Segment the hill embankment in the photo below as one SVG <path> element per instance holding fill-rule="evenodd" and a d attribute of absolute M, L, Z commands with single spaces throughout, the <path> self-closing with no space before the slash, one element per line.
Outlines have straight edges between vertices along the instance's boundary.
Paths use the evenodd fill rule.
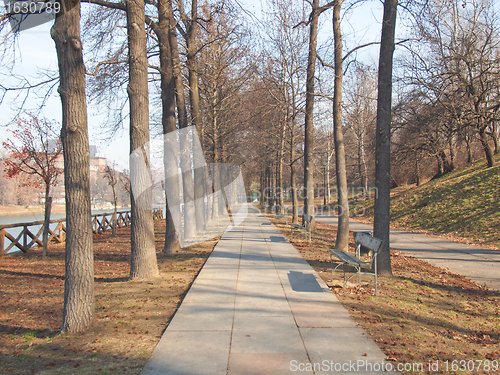
<path fill-rule="evenodd" d="M 413 229 L 434 234 L 444 235 L 467 242 L 487 247 L 500 249 L 500 155 L 495 155 L 496 165 L 491 168 L 486 168 L 486 162 L 481 160 L 463 168 L 451 172 L 441 177 L 411 188 L 397 188 L 393 190 L 391 201 L 391 225 L 395 228 Z M 360 200 L 357 205 L 363 205 L 366 210 L 365 215 L 359 219 L 373 220 L 373 200 Z"/>

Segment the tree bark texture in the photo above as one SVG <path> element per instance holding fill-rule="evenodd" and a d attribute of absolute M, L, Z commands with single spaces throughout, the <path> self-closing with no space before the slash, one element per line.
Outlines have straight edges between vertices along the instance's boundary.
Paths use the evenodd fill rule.
<path fill-rule="evenodd" d="M 480 126 L 479 129 L 479 136 L 481 144 L 485 153 L 488 168 L 490 168 L 494 166 L 494 154 L 492 149 L 489 143 L 489 138 L 486 133 L 486 129 L 484 126 Z"/>
<path fill-rule="evenodd" d="M 161 92 L 162 108 L 162 125 L 164 135 L 176 131 L 175 102 L 175 79 L 173 74 L 173 70 L 169 38 L 169 17 L 167 0 L 158 0 L 158 15 L 159 13 L 157 36 L 159 41 L 160 57 Z M 170 206 L 166 198 L 166 225 L 165 240 L 163 252 L 167 254 L 171 254 L 181 249 L 175 227 L 171 210 L 173 208 L 172 202 Z M 171 158 L 169 152 L 164 152 L 164 165 L 166 170 L 170 170 L 177 169 L 175 159 Z M 176 190 L 171 192 L 170 197 L 180 197 L 180 192 L 178 184 L 166 184 L 166 188 Z"/>
<path fill-rule="evenodd" d="M 292 121 L 291 135 L 290 150 L 290 184 L 292 195 L 292 223 L 298 224 L 298 203 L 297 182 L 297 174 L 295 164 L 295 146 L 294 148 L 295 140 L 295 118 L 293 118 Z"/>
<path fill-rule="evenodd" d="M 378 91 L 376 137 L 376 192 L 374 212 L 374 236 L 383 240 L 384 244 L 377 258 L 378 273 L 384 276 L 392 276 L 391 262 L 389 249 L 390 241 L 390 185 L 391 181 L 390 168 L 390 145 L 392 86 L 393 54 L 395 47 L 395 33 L 397 9 L 398 0 L 385 0 L 384 5 L 384 10 L 379 61 Z"/>
<path fill-rule="evenodd" d="M 144 0 L 127 0 L 126 6 L 129 53 L 129 84 L 127 89 L 129 98 L 130 118 L 130 150 L 131 154 L 130 167 L 131 186 L 136 187 L 141 186 L 140 192 L 132 187 L 131 191 L 131 258 L 130 279 L 145 279 L 159 275 L 158 271 L 154 235 L 154 228 L 152 212 L 152 199 L 149 145 L 149 110 L 147 69 L 148 65 L 146 50 L 145 17 L 145 7 Z M 135 156 L 141 160 L 133 160 L 135 151 L 139 151 Z"/>
<path fill-rule="evenodd" d="M 189 94 L 191 109 L 191 120 L 196 129 L 198 136 L 202 136 L 202 124 L 200 110 L 200 100 L 198 82 L 198 75 L 196 57 L 197 48 L 196 44 L 198 9 L 197 4 L 197 0 L 192 0 L 191 5 L 191 18 L 187 32 L 186 42 L 187 46 L 187 59 L 186 63 L 189 71 Z M 204 197 L 205 193 L 204 189 L 205 175 L 205 170 L 202 168 L 194 168 L 194 192 L 196 219 L 196 227 L 198 231 L 206 229 L 205 210 Z"/>
<path fill-rule="evenodd" d="M 304 175 L 306 192 L 305 207 L 305 213 L 311 215 L 312 219 L 310 224 L 313 231 L 315 227 L 315 221 L 314 216 L 315 212 L 314 197 L 314 125 L 313 121 L 314 109 L 314 87 L 316 56 L 317 39 L 319 16 L 319 0 L 313 0 L 312 5 L 312 12 L 310 26 L 309 49 L 307 68 L 306 89 L 305 129 L 304 154 Z"/>
<path fill-rule="evenodd" d="M 341 209 L 338 220 L 338 227 L 336 245 L 337 250 L 347 251 L 349 243 L 349 215 L 348 192 L 346 168 L 345 150 L 342 121 L 342 85 L 343 75 L 342 52 L 342 40 L 340 20 L 340 11 L 343 0 L 336 0 L 333 7 L 333 24 L 334 42 L 335 48 L 334 53 L 335 67 L 334 90 L 333 113 L 334 131 L 336 166 L 337 185 L 338 193 L 338 204 Z"/>
<path fill-rule="evenodd" d="M 63 117 L 61 135 L 63 147 L 65 182 L 66 216 L 65 271 L 64 306 L 61 333 L 69 332 L 74 333 L 86 331 L 93 323 L 95 307 L 94 292 L 94 264 L 91 219 L 90 188 L 90 170 L 85 87 L 85 72 L 80 35 L 80 0 L 60 0 L 61 10 L 56 16 L 55 22 L 51 30 L 51 34 L 56 46 L 59 70 L 60 84 L 58 91 L 61 97 Z"/>
<path fill-rule="evenodd" d="M 185 171 L 182 175 L 184 208 L 183 212 L 184 216 L 184 239 L 188 239 L 196 237 L 197 230 L 196 221 L 196 215 L 194 203 L 194 183 L 189 160 L 190 140 L 187 136 L 180 139 L 181 164 L 181 168 Z M 167 12 L 169 19 L 169 39 L 173 72 L 175 80 L 175 87 L 176 103 L 177 107 L 179 128 L 182 129 L 188 127 L 188 119 L 187 115 L 179 54 L 178 47 L 178 43 L 176 31 L 176 21 L 174 17 L 171 0 L 167 4 Z"/>
<path fill-rule="evenodd" d="M 159 40 L 160 58 L 161 94 L 162 106 L 162 121 L 163 133 L 166 134 L 177 130 L 175 112 L 175 79 L 173 73 L 172 59 L 170 47 L 169 36 L 170 19 L 169 18 L 168 0 L 159 0 L 157 4 L 158 8 L 158 27 L 155 31 Z M 166 225 L 165 240 L 163 252 L 167 254 L 172 254 L 179 250 L 180 246 L 175 227 L 171 210 L 174 209 L 172 203 L 169 208 L 168 200 L 166 198 Z M 170 157 L 170 152 L 164 151 L 164 165 L 166 170 L 170 170 L 177 169 L 176 164 L 176 160 Z M 170 197 L 180 197 L 180 192 L 177 184 L 166 184 L 166 188 L 173 189 L 177 191 L 170 191 Z"/>

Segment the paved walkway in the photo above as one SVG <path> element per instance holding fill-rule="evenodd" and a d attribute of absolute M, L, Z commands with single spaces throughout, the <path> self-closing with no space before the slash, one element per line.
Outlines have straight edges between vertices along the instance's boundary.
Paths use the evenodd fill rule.
<path fill-rule="evenodd" d="M 445 268 L 454 273 L 463 275 L 481 284 L 485 284 L 490 288 L 500 291 L 500 275 L 499 271 L 500 263 L 500 251 L 484 249 L 476 246 L 472 246 L 425 235 L 412 233 L 399 230 L 391 230 L 391 248 L 409 253 L 409 255 L 425 260 L 434 265 Z M 353 221 L 350 221 L 350 230 L 356 231 L 373 230 L 373 226 Z M 318 216 L 317 220 L 328 224 L 337 225 L 337 218 L 332 216 L 324 217 Z"/>
<path fill-rule="evenodd" d="M 348 312 L 316 273 L 275 227 L 251 205 L 248 215 L 243 225 L 226 232 L 201 271 L 154 351 L 152 357 L 143 370 L 141 375 L 250 374 L 339 374 L 348 373 L 354 369 L 364 374 L 374 373 L 369 366 L 376 370 L 386 357 L 377 346 L 351 318 Z M 316 371 L 304 371 L 309 365 Z"/>

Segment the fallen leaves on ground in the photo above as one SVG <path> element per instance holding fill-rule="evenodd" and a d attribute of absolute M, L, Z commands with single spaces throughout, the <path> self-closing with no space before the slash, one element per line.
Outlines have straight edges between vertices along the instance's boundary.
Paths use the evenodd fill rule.
<path fill-rule="evenodd" d="M 113 237 L 108 232 L 94 236 L 96 321 L 92 329 L 82 334 L 58 334 L 62 318 L 64 290 L 64 244 L 50 246 L 47 259 L 41 260 L 41 250 L 35 249 L 27 254 L 18 256 L 7 256 L 0 260 L 0 374 L 110 374 L 114 373 L 139 374 L 191 284 L 218 241 L 208 241 L 167 256 L 161 252 L 165 233 L 165 220 L 157 220 L 155 224 L 156 245 L 160 276 L 154 279 L 145 281 L 128 281 L 130 266 L 130 232 L 128 228 L 117 231 L 117 235 Z"/>
<path fill-rule="evenodd" d="M 429 361 L 442 363 L 437 373 L 491 374 L 491 371 L 476 368 L 472 371 L 451 371 L 452 361 L 500 361 L 500 292 L 491 290 L 464 277 L 406 255 L 400 251 L 391 251 L 393 278 L 379 277 L 378 296 L 374 296 L 374 278 L 363 276 L 361 284 L 349 283 L 344 296 L 340 272 L 334 273 L 334 282 L 331 281 L 331 265 L 328 249 L 334 246 L 337 233 L 335 226 L 317 222 L 310 246 L 303 234 L 294 234 L 289 225 L 285 224 L 284 219 L 277 220 L 273 215 L 267 217 L 275 224 L 330 287 L 355 320 L 364 328 L 386 355 L 387 360 L 400 363 L 422 363 L 428 365 Z M 354 253 L 354 240 L 351 232 L 350 237 L 351 249 Z M 448 373 L 446 370 L 445 361 L 448 361 Z M 409 371 L 405 374 L 420 373 Z M 357 277 L 350 280 L 357 281 Z"/>

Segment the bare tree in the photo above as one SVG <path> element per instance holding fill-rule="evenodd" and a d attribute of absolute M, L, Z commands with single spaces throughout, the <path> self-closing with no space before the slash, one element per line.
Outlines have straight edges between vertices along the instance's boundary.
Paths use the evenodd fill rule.
<path fill-rule="evenodd" d="M 390 245 L 390 186 L 391 182 L 390 167 L 391 127 L 392 88 L 393 55 L 395 47 L 395 31 L 398 0 L 384 0 L 384 8 L 379 63 L 377 115 L 376 144 L 376 193 L 374 211 L 374 236 L 383 240 L 383 246 L 377 259 L 377 267 L 381 275 L 392 276 L 391 262 L 389 249 Z"/>
<path fill-rule="evenodd" d="M 87 111 L 85 91 L 85 72 L 80 35 L 80 0 L 60 0 L 61 10 L 56 16 L 55 22 L 50 32 L 56 46 L 60 79 L 59 93 L 61 98 L 63 115 L 61 137 L 63 146 L 66 202 L 66 266 L 63 320 L 60 332 L 81 332 L 89 328 L 94 320 L 95 305 L 94 292 L 94 275 L 89 178 L 90 172 L 89 149 L 87 123 Z"/>
<path fill-rule="evenodd" d="M 306 5 L 302 2 L 287 0 L 272 2 L 273 10 L 266 21 L 266 32 L 270 41 L 267 53 L 269 60 L 262 72 L 262 77 L 266 84 L 267 89 L 274 102 L 269 103 L 265 106 L 271 111 L 279 115 L 272 123 L 277 125 L 267 130 L 271 137 L 279 141 L 277 145 L 270 145 L 277 153 L 278 177 L 278 193 L 279 205 L 283 208 L 283 189 L 285 181 L 283 164 L 287 161 L 290 169 L 290 187 L 292 198 L 293 211 L 292 222 L 298 223 L 297 165 L 297 163 L 303 156 L 297 148 L 297 142 L 300 138 L 298 134 L 298 118 L 303 110 L 305 71 L 304 67 L 306 58 L 305 51 L 308 40 L 306 28 L 294 27 L 304 19 Z"/>
<path fill-rule="evenodd" d="M 160 53 L 161 96 L 162 102 L 162 123 L 163 133 L 166 134 L 176 131 L 175 100 L 175 79 L 173 71 L 173 63 L 170 45 L 170 23 L 169 0 L 159 0 L 157 4 L 158 10 L 158 24 L 151 23 L 158 38 Z M 180 201 L 178 205 L 166 200 L 166 227 L 165 240 L 163 252 L 167 254 L 171 254 L 180 249 L 180 243 L 176 233 L 174 222 L 171 210 L 175 207 L 180 207 Z M 167 156 L 167 153 L 165 149 L 164 158 L 165 170 L 177 170 L 176 161 L 172 158 Z M 180 197 L 180 191 L 177 183 L 169 184 L 170 188 L 176 190 L 169 193 L 171 197 Z"/>
<path fill-rule="evenodd" d="M 43 243 L 42 258 L 45 258 L 47 251 L 50 217 L 51 213 L 52 199 L 51 188 L 55 186 L 59 177 L 63 172 L 59 165 L 62 148 L 60 137 L 56 130 L 56 125 L 47 121 L 31 115 L 29 119 L 17 120 L 17 129 L 12 132 L 13 138 L 20 142 L 19 145 L 11 138 L 4 142 L 3 145 L 11 157 L 3 161 L 7 168 L 6 173 L 8 177 L 12 178 L 22 175 L 31 176 L 35 178 L 24 181 L 26 185 L 43 186 L 45 190 L 45 209 L 43 233 Z"/>
<path fill-rule="evenodd" d="M 489 168 L 494 165 L 493 152 L 490 142 L 495 140 L 493 136 L 500 112 L 499 97 L 499 83 L 500 79 L 498 46 L 500 42 L 498 21 L 492 1 L 486 0 L 475 0 L 461 4 L 451 1 L 430 1 L 416 20 L 414 29 L 420 42 L 412 48 L 415 52 L 409 62 L 409 82 L 425 95 L 430 106 L 439 106 L 451 121 L 435 124 L 448 127 L 447 141 L 450 154 L 450 168 L 454 167 L 454 148 L 458 134 L 466 134 L 465 127 L 474 128 L 483 148 Z"/>
<path fill-rule="evenodd" d="M 315 68 L 317 56 L 317 40 L 319 17 L 320 13 L 319 6 L 319 0 L 312 0 L 312 9 L 309 20 L 309 50 L 307 68 L 306 91 L 305 124 L 304 157 L 304 175 L 306 194 L 304 209 L 305 213 L 313 217 L 310 224 L 312 231 L 315 227 L 315 221 L 314 217 L 315 213 L 314 196 L 314 125 L 313 121 L 314 109 L 314 102 L 315 98 L 314 93 Z"/>
<path fill-rule="evenodd" d="M 112 236 L 114 237 L 115 235 L 117 215 L 117 204 L 118 198 L 116 189 L 119 182 L 119 177 L 115 164 L 111 165 L 106 165 L 104 173 L 104 176 L 112 190 L 113 203 L 114 209 L 112 221 Z"/>
<path fill-rule="evenodd" d="M 131 193 L 131 264 L 130 275 L 131 279 L 143 279 L 157 276 L 159 272 L 157 263 L 152 212 L 151 172 L 149 146 L 149 110 L 148 87 L 148 66 L 146 46 L 145 21 L 145 7 L 144 0 L 128 0 L 126 4 L 128 37 L 129 45 L 129 84 L 127 90 L 129 95 L 130 113 L 130 148 L 131 152 L 130 163 Z"/>
<path fill-rule="evenodd" d="M 349 243 L 349 211 L 348 194 L 346 162 L 342 118 L 342 92 L 343 70 L 342 41 L 340 18 L 340 13 L 343 0 L 335 0 L 333 7 L 333 26 L 335 49 L 335 67 L 334 90 L 333 113 L 335 148 L 338 203 L 341 211 L 339 214 L 336 247 L 338 250 L 347 251 Z"/>
<path fill-rule="evenodd" d="M 359 183 L 365 193 L 368 191 L 368 183 L 371 173 L 371 169 L 368 162 L 373 156 L 373 136 L 375 132 L 376 110 L 376 80 L 375 71 L 368 66 L 358 63 L 355 68 L 354 76 L 347 86 L 346 100 L 344 106 L 345 115 L 344 122 L 346 129 L 346 136 L 348 139 L 349 150 L 347 153 L 353 161 L 355 173 L 354 178 L 359 179 Z"/>
<path fill-rule="evenodd" d="M 182 0 L 178 0 L 178 6 L 180 14 L 180 18 L 184 26 L 184 30 L 179 22 L 177 26 L 186 42 L 186 65 L 188 69 L 189 94 L 191 114 L 191 122 L 195 127 L 199 137 L 203 138 L 203 132 L 200 108 L 200 99 L 198 77 L 198 69 L 196 57 L 199 52 L 199 42 L 198 23 L 200 19 L 198 15 L 198 4 L 197 0 L 191 0 L 191 13 L 189 17 L 185 13 Z M 199 232 L 205 229 L 205 206 L 203 201 L 204 195 L 205 177 L 203 168 L 195 168 L 193 172 L 194 176 L 194 192 L 196 219 L 196 227 Z"/>

